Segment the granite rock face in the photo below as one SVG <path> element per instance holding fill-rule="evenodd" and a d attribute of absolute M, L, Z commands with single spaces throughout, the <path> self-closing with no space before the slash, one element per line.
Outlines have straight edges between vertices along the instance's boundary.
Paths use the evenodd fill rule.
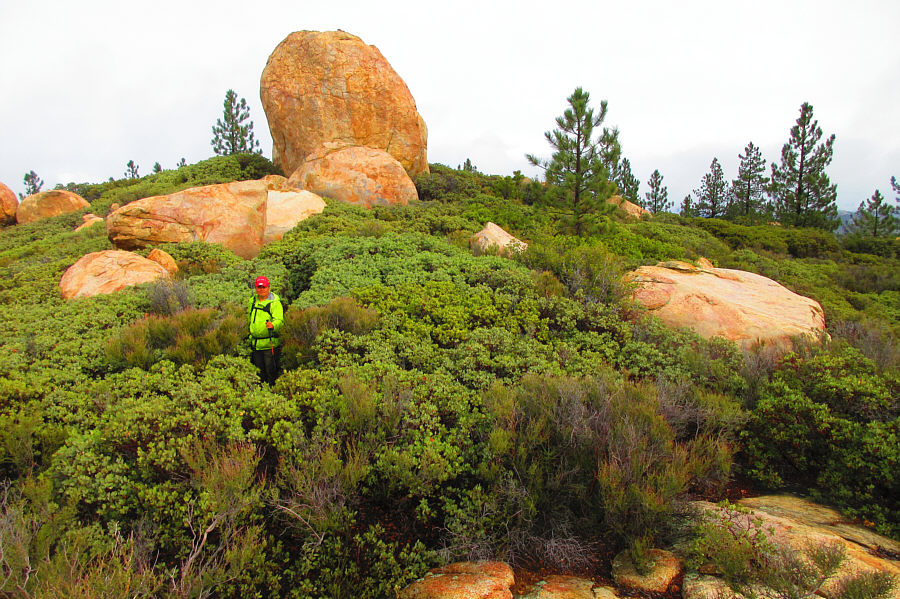
<path fill-rule="evenodd" d="M 277 46 L 270 56 L 261 77 L 260 93 L 273 141 L 273 160 L 288 175 L 301 166 L 308 156 L 324 144 L 335 143 L 347 146 L 364 146 L 384 150 L 394 157 L 411 176 L 427 172 L 427 131 L 409 89 L 377 48 L 346 32 L 299 31 L 291 34 Z"/>
<path fill-rule="evenodd" d="M 820 304 L 814 300 L 794 293 L 771 279 L 752 273 L 738 270 L 696 266 L 683 262 L 673 261 L 651 266 L 642 266 L 625 277 L 637 285 L 632 297 L 670 326 L 690 328 L 705 338 L 720 336 L 736 342 L 745 349 L 764 344 L 788 350 L 792 345 L 791 337 L 802 336 L 817 341 L 825 332 L 824 313 Z"/>
<path fill-rule="evenodd" d="M 481 250 L 484 251 L 492 247 L 500 248 L 501 253 L 507 254 L 511 252 L 521 252 L 528 248 L 528 244 L 511 235 L 493 222 L 488 222 L 484 228 L 473 236 L 472 243 Z"/>
<path fill-rule="evenodd" d="M 159 263 L 130 252 L 117 250 L 107 250 L 87 254 L 74 263 L 64 274 L 59 283 L 60 291 L 63 299 L 68 299 L 113 293 L 127 287 L 168 277 L 169 273 Z"/>

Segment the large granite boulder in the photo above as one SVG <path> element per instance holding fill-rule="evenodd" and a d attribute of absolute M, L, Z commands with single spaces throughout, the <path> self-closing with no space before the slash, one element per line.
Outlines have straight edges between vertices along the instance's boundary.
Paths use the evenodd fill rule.
<path fill-rule="evenodd" d="M 366 146 L 385 150 L 399 161 L 411 176 L 428 171 L 426 152 L 427 132 L 409 89 L 376 47 L 365 44 L 360 38 L 342 31 L 323 32 L 301 31 L 290 34 L 271 54 L 261 77 L 260 94 L 273 140 L 273 160 L 286 173 L 292 173 L 302 165 L 307 156 L 325 143 L 332 142 L 355 146 Z"/>
<path fill-rule="evenodd" d="M 0 182 L 0 225 L 14 224 L 16 221 L 16 214 L 19 202 L 16 195 L 9 187 Z"/>
<path fill-rule="evenodd" d="M 78 211 L 89 206 L 88 202 L 80 196 L 72 192 L 64 190 L 52 190 L 34 194 L 24 198 L 17 208 L 16 219 L 19 224 L 31 223 L 43 219 Z"/>
<path fill-rule="evenodd" d="M 825 333 L 825 319 L 821 305 L 814 300 L 794 293 L 776 282 L 761 275 L 738 270 L 696 266 L 683 262 L 673 261 L 651 266 L 642 266 L 625 277 L 637 284 L 632 297 L 670 326 L 690 328 L 705 338 L 720 336 L 736 342 L 745 350 L 764 343 L 787 351 L 792 345 L 792 337 L 801 336 L 816 341 Z"/>
<path fill-rule="evenodd" d="M 202 241 L 221 244 L 241 257 L 250 258 L 257 255 L 263 244 L 280 239 L 284 233 L 309 216 L 322 212 L 325 205 L 321 198 L 289 184 L 286 178 L 274 175 L 258 180 L 236 182 L 192 188 L 165 196 L 155 196 L 135 201 L 113 211 L 107 218 L 107 233 L 116 248 L 129 250 L 173 242 Z"/>
<path fill-rule="evenodd" d="M 167 277 L 169 273 L 158 263 L 130 252 L 117 250 L 107 250 L 87 254 L 74 263 L 64 274 L 60 281 L 59 286 L 63 299 L 67 299 L 113 293 L 123 288 Z"/>
<path fill-rule="evenodd" d="M 368 147 L 354 146 L 333 149 L 324 145 L 306 159 L 303 165 L 292 174 L 288 182 L 318 195 L 369 208 L 376 205 L 388 206 L 404 205 L 419 198 L 414 184 L 401 164 L 385 151 Z"/>

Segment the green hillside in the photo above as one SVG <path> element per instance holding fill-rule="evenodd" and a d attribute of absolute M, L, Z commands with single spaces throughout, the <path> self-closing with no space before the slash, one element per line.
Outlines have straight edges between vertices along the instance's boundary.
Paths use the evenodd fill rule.
<path fill-rule="evenodd" d="M 663 215 L 635 223 L 610 206 L 585 217 L 581 236 L 569 235 L 563 219 L 546 205 L 553 186 L 436 165 L 415 181 L 422 201 L 406 207 L 363 209 L 333 202 L 250 261 L 203 243 L 164 245 L 181 267 L 175 281 L 142 285 L 108 296 L 63 301 L 57 286 L 64 271 L 85 253 L 112 248 L 102 225 L 74 232 L 84 212 L 106 214 L 110 205 L 205 184 L 261 177 L 276 170 L 262 157 L 229 156 L 133 180 L 68 186 L 92 203 L 86 211 L 0 229 L 0 486 L 1 595 L 15 597 L 69 596 L 288 597 L 388 597 L 435 565 L 458 559 L 499 558 L 519 566 L 582 571 L 608 568 L 609 552 L 629 547 L 636 556 L 667 541 L 677 521 L 678 500 L 694 496 L 718 501 L 738 486 L 804 492 L 897 539 L 900 531 L 900 241 L 837 237 L 826 231 Z M 631 303 L 621 274 L 639 265 L 701 258 L 764 275 L 823 304 L 831 338 L 821 346 L 804 344 L 778 360 L 765 353 L 742 354 L 732 343 L 669 329 Z M 245 307 L 257 274 L 265 274 L 289 306 L 285 331 L 285 373 L 272 389 L 260 385 L 245 339 Z M 468 241 L 489 220 L 531 244 L 513 259 L 474 251 Z"/>

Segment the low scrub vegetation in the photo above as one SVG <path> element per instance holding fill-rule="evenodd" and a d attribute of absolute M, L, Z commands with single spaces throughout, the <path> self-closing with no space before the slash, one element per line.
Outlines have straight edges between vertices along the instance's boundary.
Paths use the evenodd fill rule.
<path fill-rule="evenodd" d="M 896 255 L 857 241 L 845 249 L 830 233 L 667 216 L 629 224 L 611 213 L 596 216 L 586 237 L 560 235 L 557 219 L 542 207 L 544 186 L 436 165 L 416 182 L 422 201 L 406 207 L 363 209 L 332 203 L 247 262 L 214 244 L 173 244 L 165 247 L 181 267 L 175 280 L 130 288 L 109 296 L 62 301 L 56 286 L 65 269 L 86 253 L 111 247 L 100 227 L 74 233 L 79 213 L 0 230 L 0 474 L 0 593 L 5 596 L 386 597 L 440 563 L 462 558 L 501 558 L 516 564 L 586 570 L 611 549 L 628 548 L 636 561 L 670 538 L 679 504 L 692 496 L 719 500 L 736 472 L 772 489 L 800 486 L 887 534 L 898 536 L 899 317 Z M 787 356 L 741 353 L 733 344 L 667 328 L 634 306 L 620 275 L 639 264 L 703 258 L 764 274 L 823 303 L 832 338 L 821 347 L 799 346 Z M 100 215 L 112 204 L 201 184 L 261 176 L 274 170 L 263 158 L 222 157 L 140 179 L 76 187 Z M 288 307 L 283 335 L 285 372 L 272 388 L 262 384 L 248 358 L 245 319 L 255 275 L 265 274 Z M 711 548 L 734 539 L 720 566 L 737 584 L 762 576 L 769 545 L 714 522 L 703 531 L 697 555 L 717 556 Z M 529 241 L 528 251 L 511 258 L 473 252 L 468 241 L 488 220 Z M 846 581 L 847 589 L 877 586 L 879 581 Z"/>

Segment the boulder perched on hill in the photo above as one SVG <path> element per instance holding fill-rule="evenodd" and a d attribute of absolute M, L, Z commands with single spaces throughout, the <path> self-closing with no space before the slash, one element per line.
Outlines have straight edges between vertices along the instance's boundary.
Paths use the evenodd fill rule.
<path fill-rule="evenodd" d="M 614 204 L 628 214 L 628 216 L 637 219 L 641 219 L 644 215 L 648 216 L 652 216 L 652 213 L 644 208 L 625 199 L 619 195 L 614 195 L 607 200 L 608 203 Z"/>
<path fill-rule="evenodd" d="M 19 203 L 15 193 L 9 187 L 0 182 L 0 225 L 12 224 L 16 222 L 16 214 Z"/>
<path fill-rule="evenodd" d="M 365 146 L 385 150 L 399 161 L 411 176 L 428 171 L 426 152 L 427 131 L 409 89 L 376 47 L 365 44 L 360 38 L 342 31 L 323 32 L 301 31 L 290 34 L 271 54 L 261 77 L 260 94 L 273 139 L 273 160 L 286 173 L 292 173 L 301 166 L 308 155 L 325 143 L 334 142 L 355 146 Z"/>
<path fill-rule="evenodd" d="M 24 198 L 17 208 L 16 219 L 19 224 L 31 223 L 39 220 L 73 212 L 89 207 L 89 203 L 79 195 L 65 190 L 52 190 L 34 194 Z"/>
<path fill-rule="evenodd" d="M 168 272 L 158 263 L 130 252 L 117 250 L 106 250 L 85 255 L 67 269 L 60 281 L 59 286 L 63 300 L 78 297 L 88 297 L 100 294 L 109 294 L 127 287 L 169 276 Z"/>
<path fill-rule="evenodd" d="M 404 205 L 419 198 L 414 184 L 401 164 L 385 151 L 367 147 L 353 146 L 335 149 L 325 146 L 314 152 L 290 178 L 288 182 L 318 195 L 369 208 L 376 205 L 388 206 Z"/>
<path fill-rule="evenodd" d="M 721 336 L 736 342 L 745 350 L 763 343 L 787 350 L 792 346 L 792 337 L 801 336 L 817 341 L 825 330 L 824 313 L 820 304 L 814 300 L 794 293 L 776 282 L 763 276 L 739 270 L 716 268 L 702 268 L 683 262 L 674 261 L 661 263 L 655 266 L 642 266 L 626 277 L 637 284 L 632 297 L 672 327 L 687 327 L 706 338 Z"/>
<path fill-rule="evenodd" d="M 513 236 L 497 225 L 492 222 L 488 222 L 484 228 L 473 236 L 472 240 L 472 244 L 484 251 L 492 247 L 498 248 L 502 253 L 517 252 L 523 251 L 528 248 L 526 243 Z"/>

